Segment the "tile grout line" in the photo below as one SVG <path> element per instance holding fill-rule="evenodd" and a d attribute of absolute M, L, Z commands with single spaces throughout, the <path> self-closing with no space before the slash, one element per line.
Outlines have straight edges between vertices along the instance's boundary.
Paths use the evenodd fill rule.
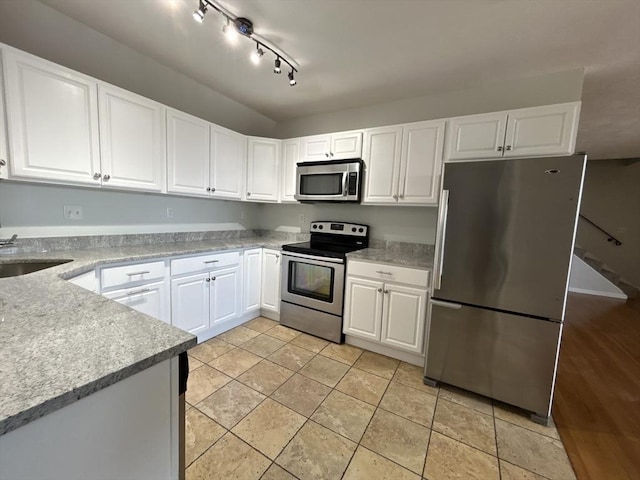
<path fill-rule="evenodd" d="M 438 402 L 440 400 L 440 396 L 438 395 L 435 402 L 433 415 L 431 421 L 431 426 L 429 429 L 429 433 L 428 444 L 422 471 L 421 478 L 426 478 L 426 465 L 429 453 L 429 449 L 431 448 L 431 439 L 433 432 L 433 425 L 434 425 Z"/>
<path fill-rule="evenodd" d="M 502 480 L 502 470 L 500 460 L 500 452 L 498 442 L 498 434 L 495 413 L 494 403 L 495 402 L 491 401 L 492 415 L 493 419 L 494 431 L 494 437 L 496 449 L 496 454 L 498 461 L 498 476 L 499 480 Z"/>

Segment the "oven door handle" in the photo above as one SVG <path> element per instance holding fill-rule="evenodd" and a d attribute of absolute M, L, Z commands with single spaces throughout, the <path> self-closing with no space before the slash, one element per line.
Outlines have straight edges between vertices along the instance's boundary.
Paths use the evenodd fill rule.
<path fill-rule="evenodd" d="M 295 253 L 297 252 L 282 251 L 283 257 L 290 257 L 298 259 L 304 259 L 323 262 L 339 264 L 343 264 L 344 263 L 343 259 L 328 257 L 317 256 L 305 254 Z"/>

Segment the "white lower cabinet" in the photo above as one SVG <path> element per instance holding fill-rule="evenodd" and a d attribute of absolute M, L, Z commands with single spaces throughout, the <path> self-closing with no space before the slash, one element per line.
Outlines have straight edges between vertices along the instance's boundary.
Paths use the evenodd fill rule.
<path fill-rule="evenodd" d="M 171 279 L 171 308 L 172 324 L 177 327 L 195 334 L 209 328 L 209 311 L 210 306 L 209 281 L 209 273 L 199 273 Z"/>
<path fill-rule="evenodd" d="M 241 294 L 240 271 L 240 266 L 236 267 L 215 271 L 210 278 L 210 327 L 216 327 L 230 320 L 234 319 L 240 315 L 240 300 Z"/>
<path fill-rule="evenodd" d="M 243 300 L 242 305 L 243 313 L 255 313 L 259 314 L 261 305 L 262 262 L 262 248 L 245 250 L 243 261 Z"/>
<path fill-rule="evenodd" d="M 105 297 L 116 301 L 133 309 L 169 324 L 171 324 L 171 318 L 169 306 L 168 283 L 164 280 L 159 281 L 135 287 L 104 293 Z"/>
<path fill-rule="evenodd" d="M 261 282 L 262 286 L 261 299 L 261 308 L 274 313 L 279 314 L 280 306 L 280 291 L 281 269 L 281 254 L 279 250 L 263 249 L 262 260 L 262 269 Z"/>
<path fill-rule="evenodd" d="M 428 292 L 428 272 L 423 270 L 362 262 L 348 262 L 345 295 L 343 333 L 412 353 L 422 354 Z"/>

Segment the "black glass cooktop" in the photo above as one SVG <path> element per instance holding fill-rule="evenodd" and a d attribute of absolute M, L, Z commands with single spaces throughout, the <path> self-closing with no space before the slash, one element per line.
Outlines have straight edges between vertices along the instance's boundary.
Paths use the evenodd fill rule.
<path fill-rule="evenodd" d="M 347 253 L 361 249 L 366 247 L 359 245 L 344 245 L 319 242 L 300 242 L 302 243 L 286 244 L 281 248 L 285 251 L 289 251 L 293 252 L 333 258 L 345 258 L 346 254 Z"/>

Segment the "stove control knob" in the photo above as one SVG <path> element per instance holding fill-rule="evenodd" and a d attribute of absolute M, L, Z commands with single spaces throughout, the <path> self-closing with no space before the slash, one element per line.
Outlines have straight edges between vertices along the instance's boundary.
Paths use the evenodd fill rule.
<path fill-rule="evenodd" d="M 357 231 L 356 227 L 352 227 L 352 232 L 356 232 Z"/>
<path fill-rule="evenodd" d="M 361 226 L 361 228 L 359 228 L 359 232 L 362 233 L 364 232 L 364 230 Z"/>
<path fill-rule="evenodd" d="M 318 226 L 314 224 L 313 227 L 313 229 L 317 229 Z"/>
<path fill-rule="evenodd" d="M 319 225 L 319 229 L 322 230 L 323 229 L 323 225 Z"/>

